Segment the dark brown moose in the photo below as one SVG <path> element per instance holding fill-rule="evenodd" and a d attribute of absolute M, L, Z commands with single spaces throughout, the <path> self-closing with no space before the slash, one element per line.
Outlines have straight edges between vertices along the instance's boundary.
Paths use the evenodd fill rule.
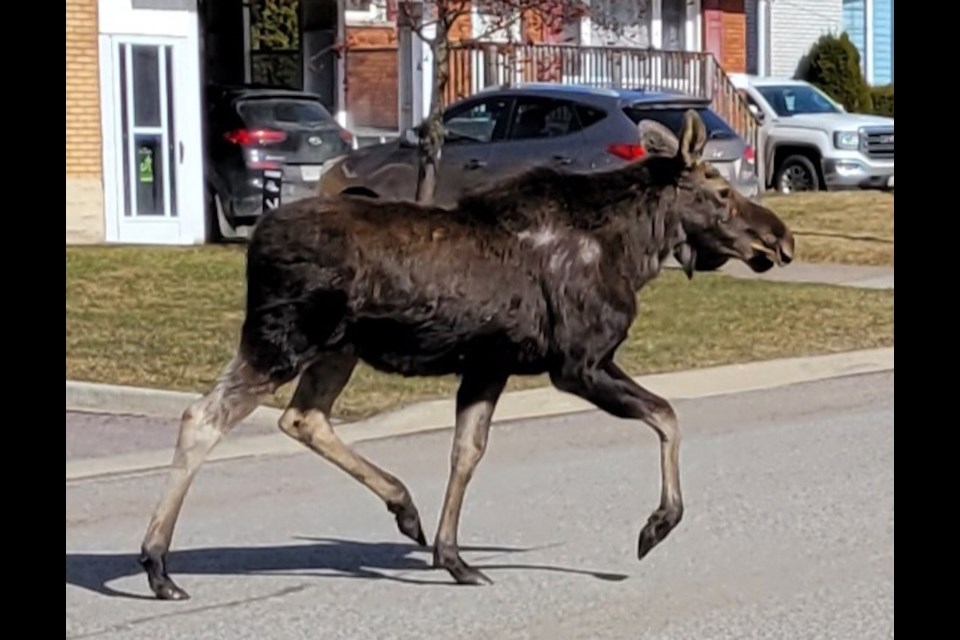
<path fill-rule="evenodd" d="M 661 441 L 661 500 L 639 535 L 638 557 L 642 558 L 678 524 L 683 512 L 679 472 L 679 430 L 675 413 L 668 401 L 641 387 L 613 361 L 637 313 L 637 292 L 658 274 L 671 253 L 691 278 L 698 266 L 736 257 L 758 272 L 791 262 L 795 241 L 786 226 L 769 210 L 740 196 L 701 156 L 707 138 L 702 120 L 688 111 L 679 140 L 665 140 L 655 127 L 644 133 L 647 148 L 659 150 L 623 168 L 588 174 L 570 174 L 547 168 L 534 169 L 464 197 L 451 209 L 351 196 L 308 199 L 282 206 L 262 218 L 248 244 L 246 313 L 237 352 L 208 393 L 184 411 L 167 487 L 155 510 L 142 543 L 140 561 L 155 596 L 164 600 L 189 597 L 167 574 L 167 555 L 178 514 L 196 471 L 220 439 L 279 386 L 300 377 L 294 396 L 280 419 L 279 428 L 361 482 L 384 501 L 403 534 L 426 546 L 418 511 L 405 484 L 355 452 L 339 439 L 330 421 L 331 408 L 360 360 L 381 371 L 410 376 L 459 375 L 451 469 L 433 552 L 434 567 L 446 569 L 457 583 L 490 582 L 461 558 L 457 540 L 464 491 L 485 451 L 492 414 L 509 375 L 547 374 L 558 389 L 581 397 L 614 416 L 644 421 L 656 431 Z"/>

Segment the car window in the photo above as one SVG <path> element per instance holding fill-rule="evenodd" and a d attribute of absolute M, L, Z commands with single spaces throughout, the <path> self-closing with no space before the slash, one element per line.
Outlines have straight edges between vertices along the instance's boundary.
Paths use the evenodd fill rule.
<path fill-rule="evenodd" d="M 275 124 L 290 124 L 294 123 L 309 124 L 334 123 L 331 115 L 319 101 L 309 99 L 285 98 L 249 98 L 238 101 L 236 107 L 239 114 L 248 126 L 259 126 Z"/>
<path fill-rule="evenodd" d="M 577 104 L 575 108 L 581 129 L 585 129 L 602 120 L 607 115 L 604 111 L 591 107 Z"/>
<path fill-rule="evenodd" d="M 478 102 L 474 102 L 454 108 L 447 112 L 444 117 L 445 137 L 445 143 L 461 143 L 466 142 L 481 143 L 490 142 L 503 136 L 509 112 L 510 98 L 491 98 Z"/>
<path fill-rule="evenodd" d="M 525 139 L 552 138 L 569 134 L 579 130 L 580 126 L 573 104 L 567 101 L 534 97 L 523 97 L 518 99 L 512 120 L 509 137 L 513 140 Z"/>
<path fill-rule="evenodd" d="M 782 86 L 765 86 L 757 87 L 757 90 L 779 116 L 789 116 L 801 114 L 840 113 L 839 109 L 819 91 L 812 86 L 804 85 L 786 85 Z"/>
<path fill-rule="evenodd" d="M 634 124 L 646 119 L 653 120 L 665 126 L 679 137 L 681 131 L 687 107 L 679 108 L 653 108 L 635 105 L 623 109 Z M 704 123 L 709 139 L 733 138 L 737 136 L 736 132 L 718 115 L 706 106 L 695 109 Z"/>

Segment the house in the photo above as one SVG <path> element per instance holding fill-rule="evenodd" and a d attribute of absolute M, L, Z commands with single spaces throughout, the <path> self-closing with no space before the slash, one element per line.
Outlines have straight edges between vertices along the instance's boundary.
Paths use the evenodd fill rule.
<path fill-rule="evenodd" d="M 320 94 L 340 122 L 356 131 L 391 132 L 426 115 L 432 84 L 423 44 L 397 27 L 397 0 L 77 0 L 66 0 L 66 234 L 68 243 L 104 242 L 196 245 L 206 241 L 204 165 L 204 88 L 205 83 L 278 82 Z M 557 34 L 529 15 L 519 25 L 526 43 L 562 42 L 593 50 L 614 46 L 644 47 L 649 56 L 665 51 L 683 63 L 662 66 L 667 79 L 703 81 L 714 56 L 730 71 L 745 71 L 750 55 L 748 0 L 591 0 L 591 12 L 568 21 Z M 488 32 L 482 0 L 473 0 L 470 10 L 453 28 L 458 39 L 471 40 Z M 461 68 L 461 88 L 471 90 L 481 67 L 467 64 Z"/>
<path fill-rule="evenodd" d="M 794 77 L 801 59 L 809 52 L 812 45 L 824 34 L 840 32 L 842 23 L 841 0 L 748 0 L 748 7 L 751 17 L 748 36 L 753 51 L 747 69 L 748 73 L 764 76 Z"/>
<path fill-rule="evenodd" d="M 870 84 L 885 84 L 893 82 L 893 0 L 746 0 L 748 30 L 748 73 L 764 76 L 794 77 L 801 60 L 820 36 L 846 31 L 859 50 L 864 76 Z"/>
<path fill-rule="evenodd" d="M 195 245 L 206 241 L 203 120 L 203 86 L 205 82 L 278 81 L 295 84 L 321 95 L 343 123 L 351 116 L 343 90 L 343 59 L 336 56 L 331 45 L 346 37 L 348 20 L 364 20 L 363 4 L 344 0 L 270 0 L 270 10 L 282 12 L 280 23 L 293 28 L 266 39 L 253 13 L 269 5 L 260 0 L 66 0 L 66 236 L 68 244 L 105 242 Z M 376 39 L 376 30 L 364 37 L 371 48 L 390 48 Z M 387 67 L 377 79 L 396 80 L 396 69 Z M 380 102 L 380 109 L 390 111 L 390 100 Z"/>
<path fill-rule="evenodd" d="M 868 83 L 872 85 L 893 84 L 894 24 L 893 20 L 894 0 L 842 0 L 842 26 L 856 46 L 860 54 L 862 71 Z"/>

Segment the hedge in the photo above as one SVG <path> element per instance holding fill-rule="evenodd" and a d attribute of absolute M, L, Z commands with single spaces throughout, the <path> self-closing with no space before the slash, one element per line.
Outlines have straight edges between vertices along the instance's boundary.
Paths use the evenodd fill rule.
<path fill-rule="evenodd" d="M 873 107 L 872 113 L 883 116 L 894 117 L 894 89 L 893 84 L 871 87 L 871 94 Z"/>

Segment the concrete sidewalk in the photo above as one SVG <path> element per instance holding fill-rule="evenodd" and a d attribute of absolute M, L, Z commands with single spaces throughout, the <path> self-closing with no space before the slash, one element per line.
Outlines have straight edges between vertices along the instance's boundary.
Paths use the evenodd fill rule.
<path fill-rule="evenodd" d="M 836 285 L 863 288 L 894 289 L 894 267 L 814 263 L 793 263 L 785 268 L 775 268 L 763 274 L 756 274 L 740 261 L 730 261 L 718 272 L 739 278 L 770 281 Z M 673 258 L 665 265 L 669 268 L 681 268 Z"/>
<path fill-rule="evenodd" d="M 771 388 L 796 383 L 893 369 L 893 347 L 810 357 L 791 358 L 636 377 L 639 383 L 670 400 L 704 397 Z M 446 398 L 419 403 L 360 422 L 342 426 L 340 433 L 346 443 L 353 443 L 452 427 L 454 399 Z M 498 422 L 590 411 L 593 406 L 577 397 L 547 387 L 504 394 L 493 417 Z M 66 481 L 116 474 L 150 471 L 164 468 L 170 463 L 172 450 L 166 448 L 162 450 L 140 451 L 99 458 L 70 460 L 66 463 Z M 137 403 L 151 395 L 149 390 L 76 383 L 67 381 L 67 410 L 80 410 L 137 414 L 140 410 Z M 265 455 L 284 455 L 304 452 L 300 444 L 275 431 L 269 434 L 226 439 L 214 452 L 210 460 L 222 460 Z M 160 392 L 164 406 L 153 398 L 141 406 L 147 411 L 174 421 L 196 395 Z M 247 421 L 263 426 L 275 427 L 280 412 L 275 408 L 261 407 Z"/>

